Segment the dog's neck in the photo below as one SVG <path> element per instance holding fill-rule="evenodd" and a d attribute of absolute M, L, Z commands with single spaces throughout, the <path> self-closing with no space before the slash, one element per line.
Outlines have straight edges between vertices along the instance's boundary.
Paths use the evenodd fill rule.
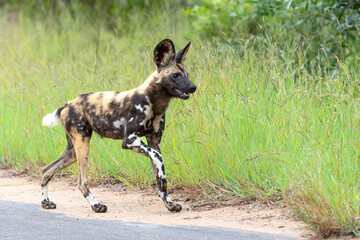
<path fill-rule="evenodd" d="M 161 85 L 161 82 L 157 76 L 157 72 L 154 72 L 153 74 L 149 76 L 147 80 L 140 86 L 137 88 L 146 94 L 150 101 L 154 115 L 163 115 L 165 112 L 167 108 L 172 97 L 170 96 L 169 95 Z"/>

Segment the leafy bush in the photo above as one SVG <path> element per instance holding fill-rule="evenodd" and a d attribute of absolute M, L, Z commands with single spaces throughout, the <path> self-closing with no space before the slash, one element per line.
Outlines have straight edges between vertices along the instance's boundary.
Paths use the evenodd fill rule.
<path fill-rule="evenodd" d="M 297 59 L 294 63 L 300 68 L 309 71 L 331 71 L 336 75 L 339 61 L 347 60 L 354 61 L 359 48 L 356 42 L 359 38 L 360 16 L 359 18 L 360 2 L 352 0 L 303 1 L 297 0 L 282 1 L 276 0 L 233 0 L 229 1 L 209 0 L 201 0 L 198 5 L 193 6 L 184 13 L 193 18 L 193 25 L 194 31 L 200 32 L 206 37 L 215 37 L 220 35 L 231 45 L 235 48 L 241 46 L 238 39 L 253 39 L 248 46 L 260 48 L 270 41 L 272 45 L 277 45 L 280 51 L 286 46 L 295 49 L 294 53 Z M 297 56 L 300 52 L 306 55 Z"/>

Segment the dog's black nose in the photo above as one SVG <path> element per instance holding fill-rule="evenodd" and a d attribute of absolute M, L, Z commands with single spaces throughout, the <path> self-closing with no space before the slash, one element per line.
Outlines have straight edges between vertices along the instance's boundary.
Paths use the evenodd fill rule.
<path fill-rule="evenodd" d="M 190 87 L 190 93 L 194 93 L 196 90 L 197 88 L 193 83 Z"/>

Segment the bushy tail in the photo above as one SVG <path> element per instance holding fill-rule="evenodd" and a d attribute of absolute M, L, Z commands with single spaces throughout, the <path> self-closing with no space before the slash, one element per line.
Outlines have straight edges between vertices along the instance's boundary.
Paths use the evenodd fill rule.
<path fill-rule="evenodd" d="M 60 122 L 60 114 L 64 107 L 60 107 L 62 108 L 57 109 L 51 113 L 43 117 L 42 124 L 44 126 L 53 127 L 59 124 Z"/>

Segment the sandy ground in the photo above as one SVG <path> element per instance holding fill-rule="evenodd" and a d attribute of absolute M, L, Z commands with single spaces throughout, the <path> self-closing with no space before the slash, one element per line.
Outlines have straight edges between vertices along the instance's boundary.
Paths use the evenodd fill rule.
<path fill-rule="evenodd" d="M 66 177 L 61 178 L 56 178 L 50 183 L 49 192 L 50 200 L 54 201 L 58 207 L 54 210 L 41 210 L 44 211 L 51 211 L 64 214 L 70 217 L 90 219 L 117 220 L 128 222 L 137 222 L 152 223 L 166 225 L 191 225 L 211 227 L 223 227 L 270 233 L 280 234 L 293 237 L 297 239 L 310 239 L 314 234 L 310 231 L 306 229 L 302 223 L 293 219 L 287 208 L 278 206 L 268 206 L 256 203 L 233 206 L 210 208 L 211 204 L 189 201 L 189 193 L 185 194 L 180 192 L 175 192 L 170 195 L 172 199 L 183 206 L 183 210 L 178 213 L 171 213 L 165 207 L 153 188 L 144 190 L 136 189 L 130 189 L 126 186 L 120 184 L 91 187 L 91 191 L 98 201 L 107 205 L 109 211 L 105 213 L 94 213 L 77 188 L 77 179 Z M 13 170 L 6 169 L 0 169 L 0 200 L 28 203 L 39 204 L 40 208 L 40 185 L 38 178 L 27 176 L 18 176 L 18 173 Z M 194 209 L 194 206 L 203 206 Z"/>

